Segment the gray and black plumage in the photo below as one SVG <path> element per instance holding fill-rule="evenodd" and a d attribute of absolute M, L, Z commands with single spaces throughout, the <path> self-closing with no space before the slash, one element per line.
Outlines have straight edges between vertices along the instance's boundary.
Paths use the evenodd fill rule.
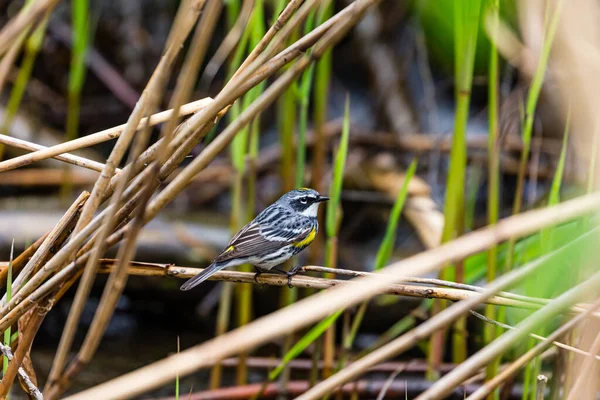
<path fill-rule="evenodd" d="M 206 280 L 215 273 L 225 268 L 248 263 L 254 266 L 257 270 L 256 278 L 261 272 L 273 269 L 287 274 L 291 276 L 295 271 L 288 273 L 275 268 L 303 250 L 314 240 L 318 231 L 317 215 L 319 204 L 329 199 L 312 189 L 304 188 L 293 190 L 285 194 L 277 201 L 258 214 L 256 218 L 243 227 L 231 240 L 227 246 L 213 261 L 210 265 L 197 275 L 191 278 L 181 286 L 181 290 L 189 290 Z"/>

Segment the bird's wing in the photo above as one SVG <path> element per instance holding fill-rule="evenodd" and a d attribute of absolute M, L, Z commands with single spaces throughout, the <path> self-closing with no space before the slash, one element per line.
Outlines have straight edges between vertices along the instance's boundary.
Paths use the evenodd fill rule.
<path fill-rule="evenodd" d="M 288 220 L 283 220 L 275 226 L 271 225 L 265 227 L 253 221 L 242 228 L 231 240 L 227 247 L 215 258 L 214 262 L 221 262 L 236 258 L 242 258 L 274 251 L 284 246 L 300 242 L 310 235 L 314 228 L 310 221 L 292 222 Z"/>

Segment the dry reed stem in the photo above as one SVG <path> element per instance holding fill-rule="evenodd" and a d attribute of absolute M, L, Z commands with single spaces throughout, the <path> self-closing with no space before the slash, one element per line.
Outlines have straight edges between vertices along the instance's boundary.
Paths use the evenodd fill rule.
<path fill-rule="evenodd" d="M 152 164 L 146 186 L 142 190 L 141 199 L 133 217 L 133 223 L 126 236 L 126 244 L 119 249 L 119 263 L 111 275 L 102 295 L 101 300 L 85 340 L 78 354 L 56 386 L 55 390 L 49 389 L 50 398 L 56 397 L 66 389 L 72 380 L 93 357 L 113 313 L 118 300 L 126 284 L 127 274 L 126 265 L 134 255 L 137 236 L 143 225 L 141 217 L 147 201 L 156 188 L 153 184 L 156 176 L 160 171 L 160 165 L 170 155 L 165 151 L 171 140 L 173 131 L 177 122 L 178 110 L 190 95 L 212 33 L 215 23 L 212 19 L 217 17 L 213 14 L 198 23 L 192 42 L 191 49 L 186 59 L 179 77 L 171 103 L 171 107 L 176 110 L 171 118 L 163 128 L 161 135 L 164 140 L 158 150 L 159 156 L 159 161 Z M 142 150 L 141 146 L 138 151 L 132 152 L 131 163 L 135 160 Z M 199 10 L 204 6 L 204 0 L 199 0 L 194 6 Z M 221 7 L 210 7 L 214 11 L 218 11 Z M 122 182 L 127 182 L 129 179 L 123 178 Z M 200 23 L 204 22 L 210 25 L 206 26 Z M 115 192 L 116 197 L 120 191 Z"/>
<path fill-rule="evenodd" d="M 109 205 L 106 209 L 93 219 L 79 235 L 75 235 L 43 268 L 43 273 L 36 274 L 11 301 L 8 306 L 0 311 L 0 331 L 10 325 L 26 312 L 55 288 L 71 278 L 81 268 L 90 255 L 90 251 L 95 238 L 89 241 L 77 254 L 77 263 L 72 262 L 60 271 L 59 269 L 66 260 L 67 255 L 76 250 L 81 246 L 87 237 L 100 227 L 101 222 L 108 211 L 112 210 L 113 206 Z M 138 175 L 123 197 L 133 196 L 118 212 L 116 220 L 123 221 L 134 208 L 140 199 L 139 189 L 151 169 L 147 169 Z M 115 244 L 122 239 L 128 227 L 124 227 L 107 239 L 109 247 Z M 203 136 L 214 126 L 210 124 L 202 130 L 198 136 Z M 61 291 L 65 290 L 75 281 L 71 281 L 62 287 Z M 46 278 L 53 273 L 57 273 L 45 282 Z M 167 170 L 163 172 L 168 175 L 171 171 Z M 155 188 L 161 183 L 156 181 Z M 179 161 L 183 160 L 184 154 Z M 177 163 L 173 163 L 174 168 Z M 162 176 L 164 167 L 161 171 Z"/>
<path fill-rule="evenodd" d="M 55 248 L 59 247 L 57 242 L 62 238 L 64 240 L 64 234 L 68 229 L 72 228 L 82 208 L 89 197 L 90 193 L 84 190 L 73 203 L 50 232 L 46 235 L 44 240 L 16 277 L 12 285 L 12 290 L 13 296 L 18 293 L 22 286 L 30 277 L 46 260 L 50 254 L 56 251 Z M 2 306 L 6 306 L 6 298 L 7 294 L 5 293 L 1 301 Z"/>
<path fill-rule="evenodd" d="M 100 172 L 102 170 L 105 164 L 79 156 L 68 154 L 63 154 L 61 155 L 54 156 L 55 159 L 84 168 Z M 2 134 L 0 134 L 0 143 L 13 147 L 36 152 L 49 148 L 44 146 L 34 143 Z M 4 162 L 11 162 L 21 157 L 28 157 L 29 155 L 21 156 L 10 159 Z M 7 171 L 27 164 L 18 165 L 13 168 L 8 168 L 1 172 Z"/>
<path fill-rule="evenodd" d="M 533 210 L 503 219 L 497 225 L 480 229 L 462 236 L 437 248 L 426 251 L 388 266 L 381 271 L 393 275 L 386 284 L 376 277 L 366 277 L 356 278 L 356 285 L 343 285 L 299 301 L 292 305 L 260 318 L 245 326 L 137 370 L 73 396 L 70 399 L 93 399 L 122 398 L 157 387 L 174 379 L 176 370 L 182 376 L 241 351 L 247 351 L 278 337 L 294 331 L 319 320 L 342 308 L 357 304 L 381 292 L 386 285 L 400 282 L 405 277 L 411 275 L 420 275 L 438 270 L 447 264 L 485 250 L 493 245 L 511 238 L 518 238 L 535 232 L 545 227 L 557 225 L 597 210 L 600 203 L 600 194 L 592 194 L 563 202 L 558 205 L 539 210 Z"/>
<path fill-rule="evenodd" d="M 256 46 L 246 58 L 232 77 L 234 78 L 238 75 L 259 56 L 268 45 L 274 37 L 288 21 L 291 16 L 297 9 L 304 0 L 290 0 L 277 18 L 273 25 L 269 29 Z"/>
<path fill-rule="evenodd" d="M 273 54 L 276 48 L 285 42 L 299 24 L 307 16 L 311 9 L 319 0 L 307 0 L 296 14 L 291 18 L 289 23 L 285 25 L 280 33 L 267 48 L 263 53 L 262 53 L 236 77 L 231 79 L 215 98 L 213 102 L 205 109 L 188 119 L 182 127 L 172 144 L 172 148 L 176 148 L 188 147 L 184 144 L 193 141 L 193 134 L 215 118 L 221 113 L 226 112 L 234 101 L 260 82 L 276 71 L 267 68 L 267 74 L 263 75 L 259 75 L 253 80 L 249 79 L 255 71 L 265 63 Z M 287 62 L 284 57 L 281 67 Z"/>
<path fill-rule="evenodd" d="M 316 399 L 330 392 L 340 385 L 358 376 L 373 365 L 399 354 L 413 346 L 419 341 L 424 339 L 455 321 L 479 303 L 492 296 L 509 286 L 521 281 L 542 267 L 546 261 L 563 252 L 570 246 L 590 236 L 600 230 L 599 228 L 585 234 L 559 249 L 547 254 L 520 268 L 506 273 L 487 285 L 483 291 L 470 298 L 447 307 L 415 328 L 370 353 L 334 375 L 318 384 L 310 390 L 298 398 L 298 400 Z M 487 229 L 500 226 L 501 222 Z M 436 249 L 442 249 L 448 245 L 443 245 Z M 479 369 L 472 369 L 473 375 Z M 459 239 L 448 243 L 456 243 Z M 457 368 L 465 364 L 461 363 Z M 439 395 L 435 399 L 443 397 Z M 543 307 L 548 307 L 551 303 Z"/>
<path fill-rule="evenodd" d="M 3 90 L 5 84 L 10 73 L 12 69 L 17 56 L 18 55 L 27 36 L 31 28 L 27 27 L 12 44 L 10 48 L 0 61 L 0 94 Z"/>
<path fill-rule="evenodd" d="M 239 44 L 243 33 L 254 7 L 255 0 L 243 0 L 242 8 L 235 23 L 229 31 L 212 57 L 207 64 L 200 79 L 201 87 L 208 89 L 217 73 L 221 67 L 229 57 L 231 53 Z"/>
<path fill-rule="evenodd" d="M 312 52 L 302 57 L 261 94 L 249 107 L 214 140 L 206 147 L 204 151 L 189 164 L 184 170 L 179 173 L 167 187 L 156 196 L 146 209 L 146 221 L 155 217 L 157 213 L 188 185 L 195 175 L 207 166 L 209 162 L 231 142 L 239 130 L 251 121 L 254 117 L 275 100 L 309 64 L 320 57 L 331 45 L 339 40 L 349 27 L 349 24 L 354 22 L 358 19 L 361 12 L 366 8 L 363 1 L 347 6 L 350 10 L 347 19 L 331 28 L 315 45 Z M 240 79 L 250 71 L 251 67 L 250 67 L 239 75 Z M 260 61 L 265 54 L 261 54 L 255 62 Z M 212 105 L 218 104 L 219 94 Z M 302 7 L 294 17 L 304 11 Z M 305 3 L 303 7 L 310 4 Z M 305 12 L 311 11 L 308 8 Z"/>
<path fill-rule="evenodd" d="M 499 356 L 512 347 L 518 341 L 526 337 L 528 333 L 536 328 L 577 301 L 592 293 L 597 293 L 600 288 L 600 273 L 596 273 L 592 277 L 555 298 L 550 303 L 534 313 L 519 324 L 516 329 L 508 331 L 472 356 L 438 381 L 429 389 L 415 400 L 439 399 L 483 366 Z"/>
<path fill-rule="evenodd" d="M 0 383 L 0 398 L 6 398 L 7 395 L 26 355 L 30 352 L 31 346 L 40 326 L 46 315 L 52 307 L 52 300 L 47 298 L 44 302 L 31 311 L 32 315 L 23 334 L 19 334 L 19 343 L 13 359 L 10 363 Z"/>
<path fill-rule="evenodd" d="M 33 382 L 31 378 L 27 374 L 23 367 L 18 368 L 18 373 L 21 380 L 25 385 L 26 392 L 32 399 L 39 400 L 44 400 L 41 392 Z M 10 346 L 6 346 L 0 342 L 0 350 L 3 354 L 9 361 L 9 362 L 13 360 L 13 355 Z"/>
<path fill-rule="evenodd" d="M 386 372 L 393 372 L 399 368 L 404 368 L 405 371 L 416 372 L 424 372 L 428 369 L 426 360 L 414 359 L 406 362 L 400 361 L 388 362 L 376 365 L 369 371 Z M 249 368 L 265 369 L 269 370 L 278 366 L 283 360 L 269 357 L 250 357 L 246 360 Z M 313 366 L 313 361 L 308 359 L 297 358 L 289 361 L 288 366 L 293 369 L 310 370 Z M 241 361 L 239 357 L 223 359 L 220 363 L 225 367 L 236 367 Z M 456 364 L 448 363 L 444 363 L 441 367 L 441 372 L 448 372 L 454 368 Z M 323 361 L 319 360 L 316 364 L 320 370 L 324 367 Z"/>
<path fill-rule="evenodd" d="M 223 89 L 220 94 L 227 97 L 219 99 L 219 105 L 210 110 L 201 110 L 197 114 L 180 125 L 178 133 L 169 147 L 169 151 L 175 153 L 171 158 L 161 169 L 160 177 L 164 180 L 179 163 L 176 161 L 188 154 L 195 145 L 203 138 L 205 134 L 193 134 L 201 125 L 204 132 L 208 132 L 206 121 L 216 123 L 216 119 L 220 119 L 229 108 L 228 99 L 232 102 L 244 94 L 253 87 L 274 74 L 286 64 L 303 53 L 337 22 L 348 15 L 353 10 L 353 6 L 348 6 L 283 51 L 271 59 L 246 80 L 247 73 L 239 80 L 240 69 L 235 81 L 227 90 Z M 153 161 L 156 156 L 156 150 L 160 144 L 160 140 L 143 153 L 134 168 L 139 169 Z M 284 22 L 285 10 L 279 17 L 274 26 Z M 279 35 L 284 36 L 283 40 L 292 33 L 289 29 Z M 111 188 L 119 178 L 117 174 L 111 183 Z M 219 110 L 214 120 L 210 115 L 216 110 Z M 258 62 L 264 61 L 261 57 Z M 202 116 L 203 112 L 207 114 Z"/>
<path fill-rule="evenodd" d="M 470 395 L 466 400 L 482 400 L 494 391 L 494 389 L 506 381 L 532 360 L 538 356 L 552 345 L 554 341 L 558 339 L 581 322 L 588 317 L 596 310 L 600 307 L 600 299 L 598 299 L 584 312 L 576 316 L 572 319 L 564 324 L 547 337 L 543 342 L 539 343 L 505 368 L 497 375 L 488 381 L 475 392 Z"/>
<path fill-rule="evenodd" d="M 408 283 L 414 283 L 432 285 L 452 288 L 477 292 L 481 292 L 485 290 L 483 287 L 461 283 L 459 283 L 432 278 L 408 277 L 401 281 Z M 326 267 L 308 265 L 310 266 L 303 266 L 300 270 L 307 271 L 321 272 L 328 273 L 334 273 L 338 275 L 356 277 L 374 275 L 380 276 L 386 274 L 381 274 L 343 269 L 334 269 Z M 499 292 L 498 296 L 514 300 L 538 305 L 537 309 L 539 306 L 548 304 L 552 299 L 538 298 L 516 294 L 509 292 Z M 589 308 L 589 304 L 581 304 L 573 307 L 571 313 L 580 313 L 585 311 Z M 600 317 L 600 314 L 594 314 L 595 317 Z M 506 325 L 507 329 L 513 328 Z"/>
<path fill-rule="evenodd" d="M 38 0 L 27 9 L 22 11 L 13 18 L 4 26 L 0 32 L 0 56 L 3 56 L 7 52 L 18 36 L 22 34 L 27 28 L 31 24 L 49 10 L 51 10 L 58 4 L 59 0 Z"/>
<path fill-rule="evenodd" d="M 205 0 L 189 0 L 181 3 L 166 45 L 166 51 L 130 117 L 128 122 L 110 155 L 106 165 L 96 183 L 89 201 L 86 205 L 75 229 L 75 235 L 90 221 L 98 206 L 114 172 L 114 168 L 120 161 L 130 143 L 142 117 L 157 106 L 161 98 L 172 65 L 190 31 L 195 24 Z M 108 248 L 106 240 L 113 230 L 115 226 L 114 216 L 122 203 L 127 184 L 133 176 L 133 170 L 129 169 L 119 182 L 111 200 L 111 209 L 107 212 L 93 248 L 92 253 L 87 262 L 61 338 L 48 381 L 44 391 L 50 399 L 58 397 L 69 385 L 65 384 L 53 386 L 58 382 L 74 337 L 77 326 L 96 274 L 98 260 Z M 129 164 L 134 163 L 147 144 L 151 132 L 147 122 L 141 134 L 136 137 L 129 155 Z M 93 335 L 95 326 L 91 326 L 90 331 Z M 174 110 L 173 115 L 178 113 Z"/>
<path fill-rule="evenodd" d="M 127 124 L 123 124 L 108 129 L 53 146 L 47 147 L 31 143 L 16 139 L 9 140 L 5 135 L 0 136 L 0 142 L 9 145 L 30 150 L 36 150 L 31 153 L 0 162 L 0 172 L 11 170 L 50 158 L 56 158 L 62 161 L 70 162 L 69 160 L 73 161 L 73 156 L 65 153 L 88 147 L 114 139 L 118 138 L 123 132 Z M 172 116 L 175 110 L 171 109 L 151 115 L 149 118 L 142 118 L 135 129 L 139 130 L 148 124 L 152 126 L 168 121 Z M 179 116 L 185 116 L 199 111 L 207 106 L 213 100 L 208 97 L 191 102 L 181 107 Z M 85 166 L 74 162 L 71 163 L 95 170 L 96 170 L 94 161 L 87 161 Z M 64 155 L 65 159 L 60 159 L 61 155 Z"/>
<path fill-rule="evenodd" d="M 472 290 L 436 288 L 402 284 L 389 284 L 380 294 L 385 294 L 424 298 L 438 298 L 453 301 L 459 301 L 471 298 L 478 294 Z M 165 264 L 144 262 L 129 262 L 128 267 L 129 275 L 174 277 L 182 279 L 187 279 L 201 272 L 202 269 Z M 289 280 L 292 286 L 301 288 L 328 289 L 341 285 L 354 284 L 351 280 L 344 280 L 295 275 Z M 254 273 L 234 271 L 221 271 L 212 276 L 209 280 L 239 283 L 258 284 L 254 279 Z M 540 305 L 533 303 L 511 299 L 499 295 L 487 299 L 484 303 L 489 304 L 508 306 L 527 309 L 540 309 Z M 265 284 L 271 286 L 284 286 L 288 284 L 287 277 L 280 274 L 271 274 L 263 273 L 257 279 L 259 284 Z M 116 268 L 118 260 L 104 259 L 100 262 L 99 273 L 109 273 Z M 405 281 L 416 280 L 420 278 L 407 278 Z M 386 280 L 385 275 L 379 278 Z"/>

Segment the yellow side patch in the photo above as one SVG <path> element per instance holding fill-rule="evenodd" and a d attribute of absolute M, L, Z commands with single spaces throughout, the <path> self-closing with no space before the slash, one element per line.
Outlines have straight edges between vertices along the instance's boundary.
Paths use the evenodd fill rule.
<path fill-rule="evenodd" d="M 229 246 L 226 250 L 225 248 L 224 253 L 226 253 L 230 252 L 234 250 L 234 246 L 232 245 L 233 246 Z"/>
<path fill-rule="evenodd" d="M 316 235 L 316 230 L 313 226 L 313 228 L 309 234 L 301 241 L 292 245 L 295 247 L 305 247 L 309 245 L 315 239 Z"/>

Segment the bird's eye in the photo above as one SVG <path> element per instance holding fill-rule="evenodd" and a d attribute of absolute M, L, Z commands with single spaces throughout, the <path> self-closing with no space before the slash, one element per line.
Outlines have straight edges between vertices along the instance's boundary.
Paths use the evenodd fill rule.
<path fill-rule="evenodd" d="M 300 203 L 303 204 L 307 204 L 308 200 L 307 202 L 307 199 L 300 199 Z"/>

